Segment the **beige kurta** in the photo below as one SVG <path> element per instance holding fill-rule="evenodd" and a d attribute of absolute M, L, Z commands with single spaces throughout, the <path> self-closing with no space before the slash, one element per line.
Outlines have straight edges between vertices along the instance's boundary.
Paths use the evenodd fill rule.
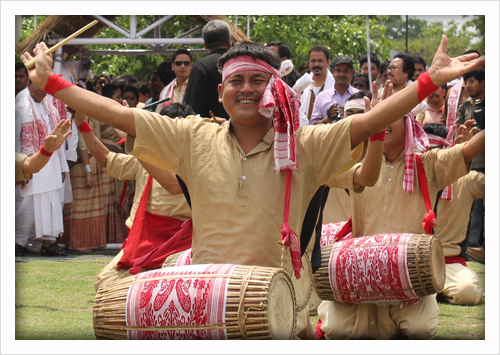
<path fill-rule="evenodd" d="M 445 256 L 459 256 L 461 251 L 459 244 L 465 240 L 470 214 L 472 204 L 475 199 L 485 199 L 485 175 L 476 171 L 470 171 L 467 175 L 463 176 L 453 183 L 453 199 L 450 201 L 444 200 L 440 200 L 438 204 L 437 217 L 437 221 L 435 231 L 441 242 Z"/>
<path fill-rule="evenodd" d="M 23 171 L 23 164 L 27 157 L 26 155 L 19 153 L 15 152 L 15 181 L 18 182 L 22 182 L 26 180 L 28 180 L 32 178 L 32 174 L 27 174 L 26 177 Z"/>
<path fill-rule="evenodd" d="M 127 227 L 131 229 L 135 216 L 138 207 L 149 176 L 148 172 L 143 168 L 138 159 L 130 155 L 109 152 L 106 166 L 108 175 L 120 180 L 135 180 L 136 184 L 136 190 L 130 215 L 126 222 Z M 176 195 L 172 195 L 161 186 L 154 178 L 146 207 L 147 211 L 157 214 L 172 217 L 184 221 L 191 217 L 191 211 L 183 194 Z M 96 291 L 101 287 L 110 282 L 120 278 L 127 274 L 128 269 L 117 270 L 117 265 L 124 253 L 123 249 L 117 256 L 97 274 L 96 281 L 94 285 Z"/>
<path fill-rule="evenodd" d="M 187 185 L 191 196 L 193 219 L 193 263 L 227 263 L 280 267 L 281 248 L 278 244 L 283 218 L 283 205 L 286 173 L 276 173 L 274 169 L 274 130 L 270 129 L 261 143 L 246 155 L 230 130 L 230 120 L 221 126 L 194 116 L 183 120 L 167 118 L 147 111 L 134 109 L 136 136 L 135 145 L 131 153 L 141 159 L 160 168 L 171 169 L 177 173 Z M 336 124 L 301 127 L 296 133 L 298 170 L 293 171 L 290 216 L 289 223 L 293 230 L 300 233 L 304 217 L 310 201 L 317 189 L 337 175 L 348 170 L 353 164 L 362 158 L 364 143 L 351 151 L 350 132 L 351 117 Z M 132 147 L 130 139 L 127 144 L 128 151 Z"/>
<path fill-rule="evenodd" d="M 357 237 L 385 233 L 412 233 L 421 234 L 425 232 L 422 226 L 422 220 L 427 211 L 418 180 L 418 176 L 415 165 L 414 186 L 414 193 L 408 193 L 403 190 L 404 166 L 404 152 L 402 152 L 398 159 L 392 163 L 388 162 L 384 156 L 378 181 L 374 187 L 366 187 L 363 193 L 357 194 L 351 194 L 353 214 L 353 236 Z M 466 142 L 446 150 L 434 149 L 425 152 L 422 156 L 422 161 L 428 184 L 432 207 L 436 198 L 437 192 L 455 181 L 462 176 L 468 173 L 470 166 L 465 165 L 462 150 Z"/>
<path fill-rule="evenodd" d="M 326 184 L 332 186 L 330 189 L 323 213 L 323 223 L 333 223 L 347 221 L 352 215 L 350 195 L 346 191 L 347 188 L 352 194 L 355 189 L 353 185 L 353 177 L 354 171 L 361 165 L 358 163 L 353 166 L 349 171 L 336 178 L 332 183 Z"/>
<path fill-rule="evenodd" d="M 130 215 L 126 222 L 127 228 L 132 228 L 133 221 L 143 192 L 149 175 L 136 158 L 130 155 L 108 152 L 107 174 L 119 180 L 135 180 L 136 184 L 135 195 Z M 152 185 L 146 208 L 146 210 L 153 213 L 178 219 L 184 221 L 191 217 L 191 211 L 183 194 L 172 195 L 161 186 L 154 178 Z"/>
<path fill-rule="evenodd" d="M 438 204 L 437 223 L 435 229 L 437 235 L 441 241 L 445 256 L 459 256 L 461 251 L 460 245 L 465 239 L 472 204 L 475 199 L 485 199 L 485 175 L 476 171 L 471 171 L 453 183 L 453 199 L 450 201 L 444 200 L 440 200 Z M 460 264 L 446 264 L 446 278 L 444 287 L 442 293 L 447 301 L 454 304 L 467 305 L 474 305 L 480 302 L 482 298 L 483 292 L 478 275 L 472 270 Z"/>
<path fill-rule="evenodd" d="M 420 303 L 401 308 L 400 304 L 383 306 L 373 303 L 354 305 L 325 301 L 318 307 L 318 314 L 323 323 L 321 328 L 329 339 L 395 339 L 402 331 L 411 339 L 433 339 L 437 326 L 438 306 L 434 295 L 422 297 Z M 351 193 L 353 213 L 353 236 L 358 237 L 382 233 L 425 233 L 422 226 L 422 219 L 426 212 L 424 200 L 421 192 L 415 166 L 414 185 L 414 193 L 408 193 L 403 190 L 404 166 L 404 152 L 391 164 L 384 157 L 379 178 L 375 186 L 365 188 L 363 193 Z M 467 173 L 470 167 L 465 164 L 462 151 L 464 143 L 446 150 L 434 149 L 426 152 L 421 156 L 428 184 L 431 202 L 433 206 L 438 191 Z"/>

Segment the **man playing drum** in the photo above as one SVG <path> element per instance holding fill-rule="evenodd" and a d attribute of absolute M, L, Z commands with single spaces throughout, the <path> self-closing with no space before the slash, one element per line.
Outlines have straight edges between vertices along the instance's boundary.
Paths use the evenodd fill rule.
<path fill-rule="evenodd" d="M 43 52 L 48 48 L 40 42 L 35 48 L 36 60 L 35 68 L 29 71 L 30 79 L 76 110 L 128 133 L 136 141 L 128 140 L 127 145 L 133 155 L 157 167 L 172 170 L 185 181 L 191 197 L 193 224 L 192 264 L 227 263 L 276 267 L 281 267 L 281 247 L 278 243 L 280 233 L 284 235 L 285 243 L 291 246 L 294 272 L 300 272 L 300 258 L 296 254 L 299 243 L 293 231 L 300 231 L 308 205 L 318 188 L 349 169 L 362 157 L 365 140 L 396 121 L 422 100 L 418 95 L 419 84 L 415 83 L 380 103 L 371 111 L 365 114 L 347 118 L 334 125 L 323 125 L 299 127 L 298 106 L 295 95 L 279 78 L 280 59 L 266 47 L 251 43 L 243 43 L 232 48 L 219 61 L 219 67 L 223 72 L 223 82 L 219 86 L 220 99 L 231 118 L 221 126 L 212 123 L 207 119 L 194 117 L 182 120 L 174 120 L 143 110 L 126 108 L 105 98 L 71 85 L 51 72 L 52 59 Z M 440 85 L 482 65 L 484 61 L 473 54 L 451 59 L 445 53 L 447 40 L 445 36 L 429 71 L 432 79 L 426 85 Z M 286 191 L 293 202 L 285 204 L 284 224 L 281 219 Z M 32 58 L 26 53 L 20 58 L 25 62 Z M 293 182 L 285 188 L 286 179 L 290 183 L 293 169 Z"/>
<path fill-rule="evenodd" d="M 384 157 L 378 182 L 372 187 L 357 190 L 358 193 L 351 193 L 352 211 L 352 234 L 353 238 L 378 234 L 397 233 L 412 233 L 416 234 L 429 233 L 433 226 L 427 229 L 422 220 L 428 209 L 425 204 L 420 183 L 416 180 L 413 166 L 414 146 L 429 148 L 426 134 L 416 120 L 409 114 L 386 127 L 386 139 L 384 143 Z M 322 323 L 321 329 L 329 339 L 397 339 L 401 334 L 411 339 L 433 339 L 437 328 L 438 307 L 435 295 L 421 297 L 419 303 L 403 306 L 400 301 L 393 305 L 370 303 L 355 305 L 325 301 L 318 307 L 318 313 Z M 471 160 L 485 149 L 485 137 L 483 132 L 476 135 L 466 143 L 459 144 L 447 150 L 432 149 L 422 154 L 421 159 L 429 189 L 430 201 L 434 202 L 439 191 L 469 172 Z M 464 125 L 460 129 L 459 135 L 465 133 L 471 128 Z M 356 164 L 351 170 L 358 169 Z"/>

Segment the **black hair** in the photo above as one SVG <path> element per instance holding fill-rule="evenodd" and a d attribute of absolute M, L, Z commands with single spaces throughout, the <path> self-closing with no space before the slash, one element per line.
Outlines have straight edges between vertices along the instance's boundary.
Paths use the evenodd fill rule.
<path fill-rule="evenodd" d="M 108 80 L 109 82 L 110 83 L 111 83 L 111 79 L 108 75 L 104 74 L 101 74 L 97 76 L 94 79 L 94 81 L 96 81 L 101 78 L 104 78 Z"/>
<path fill-rule="evenodd" d="M 122 90 L 119 87 L 113 84 L 108 84 L 110 85 L 105 85 L 102 89 L 102 96 L 110 98 L 112 98 L 113 94 L 118 90 Z"/>
<path fill-rule="evenodd" d="M 466 54 L 470 54 L 474 53 L 478 54 L 479 58 L 481 56 L 480 52 L 476 50 L 472 49 L 467 51 L 463 54 L 465 55 Z"/>
<path fill-rule="evenodd" d="M 128 86 L 132 86 L 136 84 L 138 81 L 136 77 L 131 75 L 124 75 L 114 78 L 110 83 L 118 87 L 123 91 L 124 88 Z"/>
<path fill-rule="evenodd" d="M 191 106 L 187 104 L 177 103 L 172 103 L 162 108 L 161 112 L 160 110 L 160 115 L 165 116 L 167 116 L 171 118 L 181 117 L 183 118 L 192 115 L 196 115 Z"/>
<path fill-rule="evenodd" d="M 299 75 L 304 69 L 306 73 L 310 73 L 311 71 L 309 67 L 309 61 L 305 61 L 300 65 L 299 70 Z"/>
<path fill-rule="evenodd" d="M 354 81 L 354 79 L 360 77 L 364 79 L 366 84 L 366 86 L 369 90 L 370 86 L 369 79 L 368 75 L 364 73 L 356 72 L 353 76 L 351 83 L 351 85 Z"/>
<path fill-rule="evenodd" d="M 379 68 L 380 72 L 380 74 L 382 74 L 387 71 L 387 67 L 390 65 L 390 61 L 382 61 Z"/>
<path fill-rule="evenodd" d="M 330 57 L 328 49 L 324 46 L 320 45 L 316 45 L 309 50 L 308 54 L 308 58 L 309 58 L 311 53 L 314 52 L 322 52 L 325 54 L 326 58 L 327 62 L 328 61 Z"/>
<path fill-rule="evenodd" d="M 368 91 L 361 90 L 351 95 L 346 101 L 346 102 L 354 99 L 362 98 L 366 96 L 367 97 L 371 100 L 372 98 L 372 93 L 369 91 Z"/>
<path fill-rule="evenodd" d="M 414 62 L 414 64 L 419 63 L 423 65 L 424 69 L 426 68 L 426 63 L 424 59 L 422 57 L 418 56 L 415 56 L 412 58 Z"/>
<path fill-rule="evenodd" d="M 157 70 L 153 71 L 148 78 L 148 82 L 150 79 L 152 74 L 156 72 L 158 75 L 160 80 L 164 86 L 168 85 L 170 82 L 176 78 L 176 76 L 173 70 L 172 69 L 171 63 L 169 63 L 165 61 L 158 66 Z"/>
<path fill-rule="evenodd" d="M 207 49 L 211 49 L 226 44 L 231 37 L 231 30 L 227 22 L 220 20 L 212 20 L 203 27 L 202 34 Z"/>
<path fill-rule="evenodd" d="M 485 71 L 481 68 L 480 68 L 473 71 L 467 73 L 463 75 L 464 83 L 467 82 L 468 79 L 472 77 L 478 81 L 480 82 L 485 80 Z"/>
<path fill-rule="evenodd" d="M 260 59 L 264 61 L 279 71 L 281 64 L 281 62 L 279 58 L 273 51 L 266 47 L 260 44 L 244 41 L 237 43 L 219 58 L 217 65 L 219 70 L 222 71 L 224 65 L 227 60 L 237 57 L 245 55 L 249 55 L 255 60 Z"/>
<path fill-rule="evenodd" d="M 183 54 L 188 55 L 190 59 L 191 63 L 193 61 L 192 56 L 190 52 L 190 51 L 185 48 L 178 48 L 174 53 L 172 56 L 172 63 L 174 63 L 177 56 Z"/>
<path fill-rule="evenodd" d="M 377 69 L 381 68 L 380 67 L 380 61 L 374 52 L 370 52 L 370 61 L 376 65 Z M 364 63 L 368 62 L 368 55 L 367 53 L 363 53 L 360 57 L 359 61 L 360 65 L 360 69 L 362 67 Z"/>
<path fill-rule="evenodd" d="M 432 134 L 443 138 L 446 138 L 448 133 L 448 128 L 440 124 L 436 123 L 428 123 L 423 127 L 424 131 L 428 134 Z"/>
<path fill-rule="evenodd" d="M 414 62 L 411 56 L 401 53 L 396 55 L 395 55 L 393 59 L 395 59 L 399 58 L 403 60 L 403 72 L 408 74 L 408 80 L 412 80 L 414 72 Z"/>
<path fill-rule="evenodd" d="M 124 97 L 125 92 L 130 92 L 134 93 L 137 99 L 139 99 L 139 89 L 137 87 L 133 86 L 127 86 L 122 90 L 122 94 Z"/>
<path fill-rule="evenodd" d="M 28 73 L 27 69 L 23 63 L 15 63 L 15 71 L 22 69 L 24 69 L 26 73 L 27 76 L 28 74 Z"/>
<path fill-rule="evenodd" d="M 149 87 L 148 88 L 147 84 L 143 84 L 139 87 L 138 92 L 144 95 L 148 94 L 151 95 L 151 91 Z"/>
<path fill-rule="evenodd" d="M 291 58 L 291 52 L 289 46 L 282 42 L 277 41 L 273 41 L 266 44 L 266 47 L 273 46 L 279 47 L 278 48 L 278 54 L 280 58 L 292 59 Z"/>

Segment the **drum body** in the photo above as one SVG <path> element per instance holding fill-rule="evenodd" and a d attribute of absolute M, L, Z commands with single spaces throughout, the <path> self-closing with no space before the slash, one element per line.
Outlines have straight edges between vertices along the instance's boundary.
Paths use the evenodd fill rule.
<path fill-rule="evenodd" d="M 296 324 L 296 309 L 293 285 L 289 275 L 283 269 L 251 266 L 220 264 L 210 264 L 163 268 L 147 272 L 121 279 L 101 287 L 95 297 L 93 313 L 95 335 L 97 339 L 285 339 L 290 339 L 294 336 Z"/>
<path fill-rule="evenodd" d="M 321 266 L 313 276 L 315 290 L 321 299 L 353 304 L 366 303 L 391 302 L 409 301 L 441 291 L 444 286 L 446 270 L 443 251 L 439 240 L 436 236 L 409 234 L 398 234 L 394 233 L 362 237 L 345 240 L 322 247 Z"/>
<path fill-rule="evenodd" d="M 343 222 L 329 223 L 324 223 L 322 226 L 320 241 L 320 246 L 322 247 L 330 244 L 334 242 L 334 241 L 337 237 L 337 235 L 347 222 L 348 221 L 341 221 Z M 343 239 L 348 239 L 352 237 L 352 233 L 348 233 Z"/>
<path fill-rule="evenodd" d="M 301 276 L 298 280 L 292 272 L 291 274 L 291 279 L 294 285 L 297 313 L 306 308 L 312 293 L 313 287 L 312 269 L 309 255 L 305 252 L 301 259 L 304 269 L 301 270 Z M 168 267 L 182 266 L 191 264 L 191 249 L 170 255 L 165 260 L 162 266 L 163 268 Z M 290 261 L 289 267 L 292 267 Z"/>

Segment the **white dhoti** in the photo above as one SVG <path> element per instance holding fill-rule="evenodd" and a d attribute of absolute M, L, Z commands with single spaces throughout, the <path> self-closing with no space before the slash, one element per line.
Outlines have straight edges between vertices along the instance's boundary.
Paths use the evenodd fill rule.
<path fill-rule="evenodd" d="M 15 243 L 25 247 L 28 245 L 28 240 L 32 238 L 43 240 L 55 241 L 59 234 L 64 232 L 62 211 L 64 198 L 64 190 L 62 180 L 62 170 L 67 169 L 67 164 L 61 149 L 54 152 L 46 166 L 37 173 L 33 174 L 33 179 L 23 188 L 16 187 L 15 236 Z"/>

